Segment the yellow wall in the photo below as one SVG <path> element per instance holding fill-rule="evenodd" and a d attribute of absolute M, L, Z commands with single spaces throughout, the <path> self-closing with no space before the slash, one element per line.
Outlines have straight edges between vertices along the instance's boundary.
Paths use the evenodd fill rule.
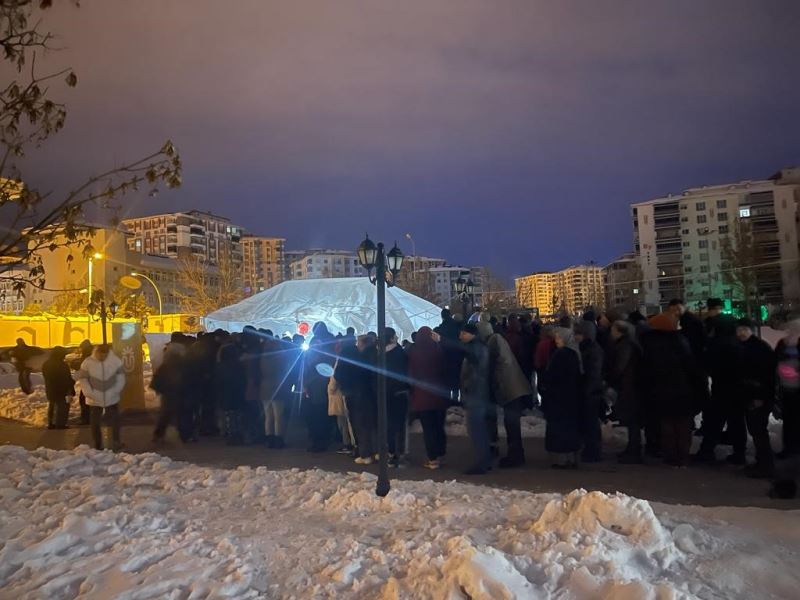
<path fill-rule="evenodd" d="M 100 321 L 90 321 L 88 316 L 58 317 L 50 315 L 27 317 L 0 314 L 0 347 L 14 346 L 17 338 L 22 338 L 28 345 L 50 348 L 58 345 L 68 347 L 79 345 L 81 341 L 88 338 L 94 343 L 102 343 L 102 330 Z M 185 322 L 186 315 L 164 315 L 164 333 L 170 333 L 174 331 L 189 331 Z M 150 315 L 147 332 L 161 332 L 161 328 L 158 315 Z M 107 323 L 107 340 L 112 343 L 112 322 L 139 322 L 131 319 L 116 319 Z"/>

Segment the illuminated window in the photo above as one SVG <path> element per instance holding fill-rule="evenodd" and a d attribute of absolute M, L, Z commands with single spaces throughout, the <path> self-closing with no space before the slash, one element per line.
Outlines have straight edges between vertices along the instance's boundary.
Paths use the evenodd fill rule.
<path fill-rule="evenodd" d="M 739 207 L 739 217 L 742 218 L 749 218 L 751 215 L 750 207 L 749 206 Z"/>

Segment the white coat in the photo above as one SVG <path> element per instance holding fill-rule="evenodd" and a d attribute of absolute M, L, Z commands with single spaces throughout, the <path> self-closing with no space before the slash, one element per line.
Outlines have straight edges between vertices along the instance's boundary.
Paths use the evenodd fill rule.
<path fill-rule="evenodd" d="M 93 355 L 85 359 L 76 375 L 78 383 L 86 398 L 86 404 L 90 406 L 107 407 L 118 404 L 125 384 L 125 377 L 122 362 L 111 350 L 106 359 L 102 362 L 98 359 L 96 351 Z"/>

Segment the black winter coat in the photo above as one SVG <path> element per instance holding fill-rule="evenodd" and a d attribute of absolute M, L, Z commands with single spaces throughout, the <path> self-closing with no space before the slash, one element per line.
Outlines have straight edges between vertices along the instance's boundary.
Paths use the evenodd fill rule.
<path fill-rule="evenodd" d="M 161 365 L 155 372 L 149 387 L 162 396 L 162 401 L 171 402 L 180 400 L 186 392 L 185 382 L 186 376 L 186 365 L 185 358 L 175 353 L 167 352 Z"/>
<path fill-rule="evenodd" d="M 574 350 L 567 348 L 558 348 L 552 356 L 547 368 L 541 376 L 540 387 L 542 398 L 542 407 L 547 423 L 545 441 L 545 447 L 548 452 L 559 453 L 568 453 L 577 452 L 583 443 L 580 433 L 584 392 L 581 388 L 581 370 L 579 357 Z"/>
<path fill-rule="evenodd" d="M 580 344 L 580 348 L 583 370 L 583 393 L 588 406 L 597 408 L 599 414 L 603 401 L 603 368 L 604 354 L 602 349 L 597 342 L 585 338 Z"/>
<path fill-rule="evenodd" d="M 214 379 L 215 392 L 216 396 L 221 402 L 221 406 L 224 411 L 242 411 L 245 407 L 245 394 L 247 386 L 247 370 L 242 360 L 237 358 L 236 360 L 226 361 L 218 363 Z"/>
<path fill-rule="evenodd" d="M 719 399 L 725 401 L 732 401 L 736 395 L 733 391 L 737 387 L 739 378 L 742 358 L 742 346 L 734 335 L 720 335 L 709 338 L 706 350 L 705 363 L 708 374 L 712 381 L 712 394 Z"/>
<path fill-rule="evenodd" d="M 67 396 L 75 396 L 74 384 L 69 367 L 61 357 L 51 357 L 42 365 L 42 372 L 44 380 L 47 399 L 50 401 L 63 401 Z"/>
<path fill-rule="evenodd" d="M 776 355 L 768 344 L 755 336 L 751 336 L 746 342 L 742 343 L 742 358 L 738 390 L 746 408 L 754 408 L 754 401 L 760 401 L 765 407 L 770 407 L 774 404 L 776 392 L 776 374 L 777 362 Z"/>
<path fill-rule="evenodd" d="M 647 413 L 659 417 L 683 417 L 694 416 L 705 403 L 707 392 L 707 384 L 685 337 L 678 331 L 651 330 L 643 334 L 641 341 L 643 352 L 641 375 L 643 395 L 643 407 Z"/>
<path fill-rule="evenodd" d="M 639 400 L 638 375 L 642 354 L 639 344 L 633 340 L 626 338 L 621 338 L 611 344 L 607 360 L 607 383 L 616 391 L 617 395 L 614 411 L 622 425 L 631 425 L 640 424 L 643 416 Z"/>

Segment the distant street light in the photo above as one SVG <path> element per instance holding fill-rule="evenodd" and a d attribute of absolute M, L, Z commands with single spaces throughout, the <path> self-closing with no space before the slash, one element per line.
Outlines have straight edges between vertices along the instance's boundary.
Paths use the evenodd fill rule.
<path fill-rule="evenodd" d="M 137 272 L 131 272 L 131 276 L 136 277 L 142 278 L 149 282 L 153 287 L 155 291 L 157 297 L 159 309 L 160 325 L 160 331 L 163 332 L 164 330 L 163 319 L 162 300 L 160 292 L 156 284 L 152 279 L 145 275 L 141 273 Z"/>
<path fill-rule="evenodd" d="M 386 357 L 384 344 L 386 327 L 385 322 L 385 286 L 393 286 L 402 266 L 404 255 L 396 245 L 386 254 L 383 243 L 374 244 L 368 237 L 359 246 L 357 252 L 360 264 L 366 270 L 370 281 L 377 286 L 378 354 L 377 374 L 378 406 L 379 473 L 376 488 L 376 495 L 383 498 L 390 492 L 390 483 L 388 475 L 387 409 L 386 388 Z M 375 276 L 371 275 L 374 268 Z"/>

